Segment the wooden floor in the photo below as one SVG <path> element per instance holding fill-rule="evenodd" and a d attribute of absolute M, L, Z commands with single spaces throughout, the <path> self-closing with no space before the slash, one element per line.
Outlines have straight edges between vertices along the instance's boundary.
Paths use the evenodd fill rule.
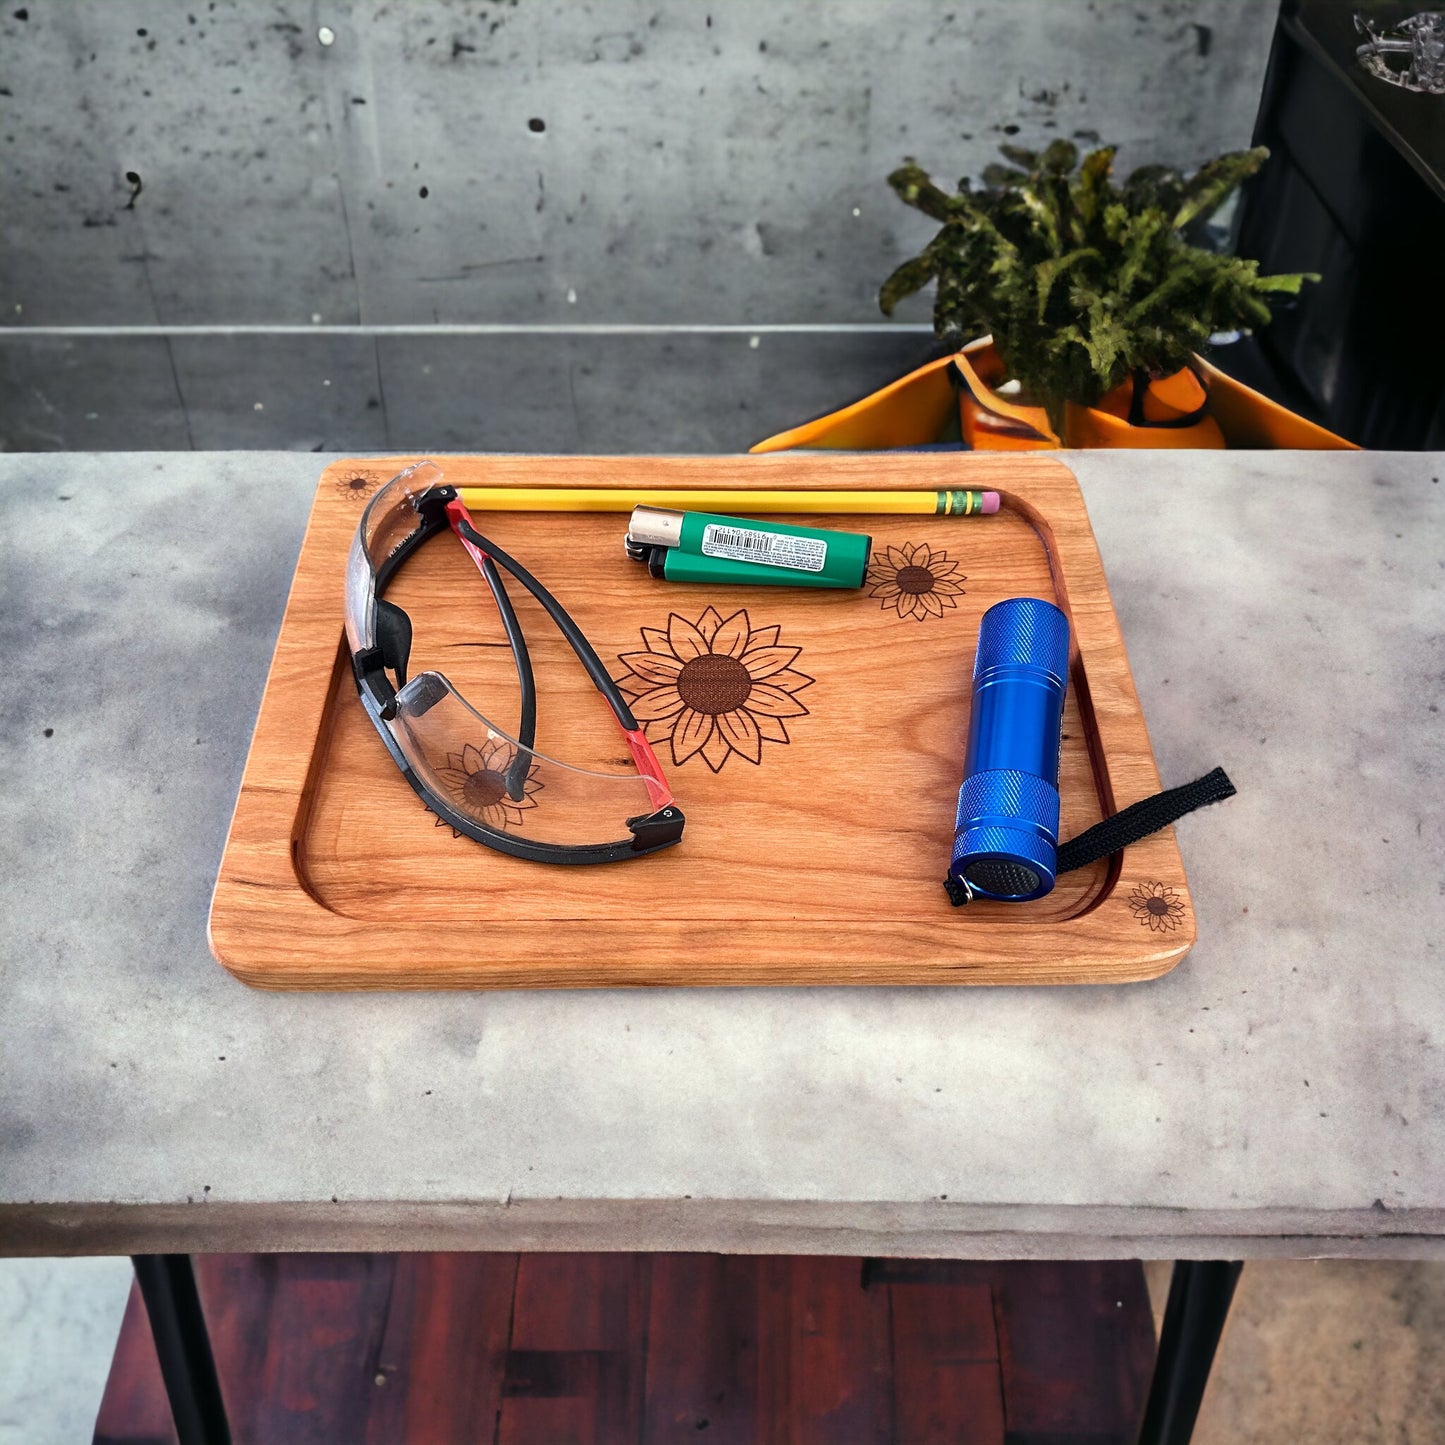
<path fill-rule="evenodd" d="M 978 1263 L 654 1254 L 211 1255 L 197 1259 L 197 1271 L 236 1445 L 527 1445 L 776 1442 L 780 1445 L 1006 1445 L 1124 1445 L 1136 1435 L 1155 1347 L 1143 1272 L 1136 1263 Z M 133 1289 L 94 1439 L 112 1445 L 175 1440 L 142 1304 Z"/>

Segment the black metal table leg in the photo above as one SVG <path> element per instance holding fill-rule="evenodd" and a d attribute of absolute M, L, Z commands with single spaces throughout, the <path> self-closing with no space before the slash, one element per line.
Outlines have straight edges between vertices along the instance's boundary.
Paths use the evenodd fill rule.
<path fill-rule="evenodd" d="M 1153 1378 L 1138 1445 L 1188 1445 L 1242 1266 L 1239 1262 L 1178 1260 L 1174 1265 Z"/>
<path fill-rule="evenodd" d="M 190 1257 L 184 1254 L 131 1256 L 145 1305 L 180 1445 L 230 1445 L 231 1437 Z"/>

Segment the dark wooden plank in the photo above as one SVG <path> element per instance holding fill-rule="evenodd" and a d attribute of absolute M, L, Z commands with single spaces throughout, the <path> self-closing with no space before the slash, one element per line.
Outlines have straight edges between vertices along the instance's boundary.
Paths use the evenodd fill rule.
<path fill-rule="evenodd" d="M 790 1319 L 788 1323 L 788 1411 L 785 1431 L 772 1437 L 798 1445 L 866 1445 L 891 1439 L 890 1337 L 887 1293 L 862 1288 L 858 1258 L 794 1257 L 790 1264 Z"/>
<path fill-rule="evenodd" d="M 375 1363 L 395 1266 L 395 1255 L 307 1255 L 258 1256 L 249 1271 L 254 1308 L 246 1310 L 248 1266 L 234 1258 L 201 1269 L 202 1299 L 226 1350 L 222 1380 L 243 1358 L 260 1359 L 258 1389 L 228 1391 L 234 1432 L 240 1440 L 278 1440 L 305 1445 L 364 1440 L 374 1386 Z"/>
<path fill-rule="evenodd" d="M 899 1350 L 930 1355 L 945 1350 L 949 1357 L 964 1362 L 999 1361 L 999 1349 L 992 1288 L 986 1283 L 961 1284 L 897 1284 L 889 1286 L 892 1316 L 895 1363 Z"/>
<path fill-rule="evenodd" d="M 165 1395 L 159 1364 L 138 1286 L 133 1283 L 113 1356 L 93 1436 L 94 1445 L 174 1445 L 176 1437 Z"/>
<path fill-rule="evenodd" d="M 278 1313 L 277 1293 L 282 1287 L 282 1255 L 195 1255 L 193 1263 L 223 1395 L 234 1434 L 244 1442 L 249 1436 L 240 1432 L 251 1423 L 252 1413 L 266 1413 L 266 1372 L 271 1339 L 278 1330 L 290 1329 L 300 1332 L 288 1342 L 293 1349 L 303 1348 L 304 1317 L 293 1311 Z M 316 1260 L 328 1259 L 331 1271 L 341 1267 L 355 1276 L 360 1271 L 359 1256 L 311 1256 Z"/>
<path fill-rule="evenodd" d="M 757 1394 L 757 1439 L 760 1445 L 790 1445 L 789 1436 L 793 1420 L 792 1316 L 793 1312 L 793 1260 L 788 1257 L 768 1257 L 757 1260 L 758 1322 Z"/>
<path fill-rule="evenodd" d="M 995 1286 L 1008 1443 L 1019 1445 L 1134 1445 L 1156 1350 L 1153 1323 L 1142 1267 L 1138 1262 L 1087 1261 L 1062 1263 L 1018 1262 L 998 1269 Z"/>
<path fill-rule="evenodd" d="M 887 1295 L 862 1289 L 858 1259 L 764 1257 L 757 1259 L 673 1256 L 655 1260 L 648 1370 L 646 1445 L 694 1439 L 705 1429 L 707 1439 L 787 1445 L 861 1445 L 890 1439 L 889 1341 Z"/>
<path fill-rule="evenodd" d="M 704 1432 L 708 1445 L 754 1445 L 759 1438 L 758 1401 L 759 1278 L 763 1261 L 754 1257 L 695 1254 L 662 1254 L 652 1260 L 643 1433 L 643 1445 L 695 1445 Z"/>
<path fill-rule="evenodd" d="M 647 1303 L 651 1256 L 619 1254 L 529 1254 L 521 1257 L 517 1273 L 511 1343 L 507 1358 L 497 1439 L 500 1445 L 615 1445 L 640 1438 L 647 1335 Z"/>
<path fill-rule="evenodd" d="M 497 1433 L 518 1263 L 516 1254 L 411 1254 L 399 1256 L 379 1348 L 366 1439 L 369 1445 L 395 1445 L 406 1440 L 432 1445 L 490 1445 Z"/>
<path fill-rule="evenodd" d="M 1135 1441 L 1153 1365 L 1155 1342 L 1152 1317 L 1142 1267 L 1136 1262 L 1077 1261 L 992 1263 L 976 1261 L 872 1259 L 865 1262 L 864 1276 L 873 1285 L 964 1288 L 986 1285 L 994 1289 L 1008 1445 L 1103 1445 Z"/>
<path fill-rule="evenodd" d="M 895 1445 L 1004 1445 L 1004 1419 L 998 1343 L 991 1288 L 987 1285 L 912 1283 L 886 1286 L 890 1300 L 893 1348 L 893 1418 Z"/>
<path fill-rule="evenodd" d="M 197 1282 L 233 1434 L 238 1441 L 284 1442 L 289 1445 L 365 1439 L 376 1352 L 394 1265 L 393 1255 L 199 1255 L 195 1261 Z M 133 1291 L 97 1423 L 95 1440 L 129 1445 L 175 1438 L 145 1311 Z"/>

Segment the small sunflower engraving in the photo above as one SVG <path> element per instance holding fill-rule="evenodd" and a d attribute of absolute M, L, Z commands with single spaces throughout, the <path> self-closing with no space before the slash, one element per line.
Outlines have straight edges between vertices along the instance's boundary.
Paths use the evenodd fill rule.
<path fill-rule="evenodd" d="M 359 502 L 367 500 L 380 484 L 381 478 L 379 474 L 371 473 L 353 472 L 336 480 L 333 487 L 338 495 L 348 500 Z"/>
<path fill-rule="evenodd" d="M 894 610 L 900 618 L 913 617 L 920 621 L 943 616 L 944 609 L 956 607 L 955 597 L 962 594 L 966 575 L 957 572 L 958 563 L 949 559 L 946 552 L 923 543 L 903 543 L 874 553 L 869 575 L 870 595 L 879 598 L 882 610 Z"/>
<path fill-rule="evenodd" d="M 525 811 L 537 807 L 536 794 L 545 786 L 536 779 L 538 764 L 533 761 L 522 783 L 523 798 L 515 800 L 508 791 L 507 772 L 516 753 L 514 745 L 500 739 L 491 739 L 480 747 L 467 743 L 459 754 L 449 752 L 446 763 L 436 768 L 458 811 L 492 828 L 502 831 L 522 826 Z M 440 818 L 437 826 L 448 826 Z"/>
<path fill-rule="evenodd" d="M 715 774 L 733 753 L 759 765 L 764 741 L 786 744 L 790 740 L 784 719 L 809 714 L 795 695 L 815 680 L 792 667 L 802 649 L 780 644 L 778 625 L 753 630 L 745 608 L 724 618 L 711 606 L 694 623 L 676 613 L 669 616 L 667 629 L 641 628 L 646 650 L 618 655 L 629 671 L 617 680 L 650 741 L 668 738 L 675 766 L 699 754 Z"/>
<path fill-rule="evenodd" d="M 1157 932 L 1169 932 L 1178 928 L 1185 913 L 1184 902 L 1175 889 L 1160 882 L 1150 882 L 1136 886 L 1129 895 L 1128 906 L 1140 923 Z"/>

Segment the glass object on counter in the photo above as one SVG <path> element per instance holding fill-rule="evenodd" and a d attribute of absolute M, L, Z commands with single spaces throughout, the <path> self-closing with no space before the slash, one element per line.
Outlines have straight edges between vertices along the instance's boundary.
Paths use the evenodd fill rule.
<path fill-rule="evenodd" d="M 1408 18 L 1393 27 L 1378 29 L 1368 17 L 1356 12 L 1354 18 L 1356 29 L 1369 38 L 1355 50 L 1358 63 L 1371 75 L 1390 84 L 1418 93 L 1445 95 L 1445 12 L 1423 12 Z"/>

